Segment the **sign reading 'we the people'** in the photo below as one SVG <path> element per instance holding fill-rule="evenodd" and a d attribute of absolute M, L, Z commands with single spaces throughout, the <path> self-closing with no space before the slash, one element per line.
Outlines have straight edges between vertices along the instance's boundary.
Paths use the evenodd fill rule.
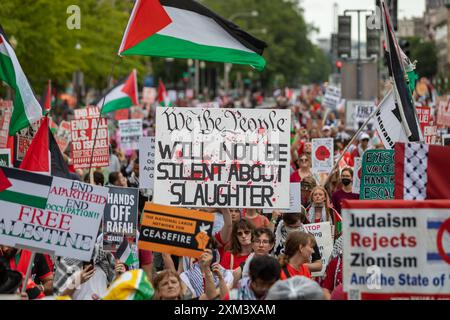
<path fill-rule="evenodd" d="M 289 150 L 290 126 L 290 110 L 267 110 L 179 108 L 158 108 L 156 114 L 154 202 L 160 204 L 193 207 L 210 207 L 289 208 L 289 174 L 290 154 Z"/>

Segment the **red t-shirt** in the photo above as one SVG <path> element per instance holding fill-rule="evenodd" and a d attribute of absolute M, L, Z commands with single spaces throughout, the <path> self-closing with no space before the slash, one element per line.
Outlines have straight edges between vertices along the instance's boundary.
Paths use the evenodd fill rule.
<path fill-rule="evenodd" d="M 237 269 L 241 264 L 245 262 L 249 255 L 250 254 L 245 255 L 233 254 L 229 251 L 224 253 L 221 257 L 220 265 L 226 269 L 228 270 L 232 269 L 233 270 Z M 233 257 L 233 262 L 232 259 L 232 255 Z"/>
<path fill-rule="evenodd" d="M 358 200 L 360 199 L 360 195 L 352 192 L 348 193 L 341 189 L 333 193 L 332 198 L 332 202 L 335 209 L 340 215 L 341 212 L 341 204 L 344 199 L 354 200 Z"/>
<path fill-rule="evenodd" d="M 290 176 L 290 182 L 293 183 L 299 183 L 301 182 L 301 178 L 298 172 L 298 170 L 295 170 Z"/>
<path fill-rule="evenodd" d="M 286 265 L 286 266 L 289 273 L 290 277 L 297 276 L 304 276 L 308 278 L 311 278 L 311 274 L 309 270 L 306 265 L 306 264 L 301 265 L 299 270 L 296 269 L 289 264 Z M 288 279 L 288 278 L 283 269 L 284 269 L 283 267 L 281 271 L 280 278 L 282 280 L 284 280 Z"/>

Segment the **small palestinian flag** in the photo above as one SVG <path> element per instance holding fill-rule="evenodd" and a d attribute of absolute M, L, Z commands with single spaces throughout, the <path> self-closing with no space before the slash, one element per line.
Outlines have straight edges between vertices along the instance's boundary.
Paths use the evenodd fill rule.
<path fill-rule="evenodd" d="M 128 241 L 126 237 L 123 237 L 123 241 L 122 242 L 117 250 L 116 255 L 117 259 L 124 263 L 124 264 L 128 266 L 132 266 L 136 261 Z"/>
<path fill-rule="evenodd" d="M 4 174 L 11 185 L 11 186 L 0 192 L 0 201 L 10 202 L 42 209 L 45 209 L 49 192 L 52 182 L 52 177 L 33 173 L 17 169 L 4 167 L 0 167 L 1 170 Z M 0 175 L 0 185 L 4 185 L 6 181 Z"/>
<path fill-rule="evenodd" d="M 166 107 L 171 107 L 172 105 L 172 104 L 169 98 L 164 84 L 160 78 L 159 82 L 158 91 L 158 101 L 161 106 Z"/>
<path fill-rule="evenodd" d="M 334 219 L 335 225 L 336 231 L 335 229 L 335 234 L 339 234 L 338 235 L 342 233 L 342 218 L 340 214 L 336 211 L 334 213 Z"/>
<path fill-rule="evenodd" d="M 108 92 L 97 104 L 102 114 L 108 113 L 116 110 L 129 108 L 134 105 L 138 105 L 139 102 L 138 97 L 137 79 L 136 70 L 133 70 L 126 80 L 121 82 Z"/>
<path fill-rule="evenodd" d="M 16 134 L 20 130 L 29 126 L 33 123 L 39 120 L 42 116 L 42 109 L 39 103 L 36 99 L 33 92 L 14 51 L 14 50 L 8 41 L 4 32 L 0 24 L 0 80 L 4 81 L 6 84 L 14 90 L 14 99 L 12 116 L 10 121 L 9 134 L 11 136 Z"/>
<path fill-rule="evenodd" d="M 136 55 L 181 58 L 249 65 L 263 71 L 266 62 L 262 56 L 264 49 L 268 46 L 262 41 L 255 38 L 231 22 L 224 19 L 199 3 L 192 0 L 137 0 L 126 28 L 118 54 L 121 56 Z"/>

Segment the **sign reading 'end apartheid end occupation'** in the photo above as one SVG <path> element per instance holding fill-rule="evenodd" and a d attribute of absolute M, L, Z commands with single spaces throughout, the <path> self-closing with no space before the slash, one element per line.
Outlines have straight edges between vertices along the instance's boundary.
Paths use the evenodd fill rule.
<path fill-rule="evenodd" d="M 197 207 L 267 208 L 289 208 L 290 147 L 290 110 L 222 109 L 211 108 L 207 109 L 193 108 L 157 108 L 156 114 L 154 203 L 176 206 Z"/>
<path fill-rule="evenodd" d="M 179 256 L 186 256 L 199 258 L 206 248 L 211 240 L 214 220 L 214 214 L 181 208 L 177 208 L 155 204 L 147 202 L 144 209 L 142 216 L 138 246 L 140 249 L 172 254 Z"/>
<path fill-rule="evenodd" d="M 393 299 L 397 298 L 424 299 L 450 299 L 450 200 L 414 201 L 381 201 L 343 201 L 343 227 L 346 231 L 343 235 L 343 279 L 344 291 L 349 294 L 349 299 Z"/>
<path fill-rule="evenodd" d="M 71 125 L 72 154 L 73 164 L 76 169 L 80 168 L 99 167 L 105 167 L 109 165 L 109 153 L 108 130 L 108 123 L 106 118 L 82 118 L 84 119 L 72 120 Z M 98 127 L 97 136 L 96 131 Z M 91 157 L 92 159 L 92 166 L 91 163 Z M 95 147 L 94 144 L 94 139 L 95 141 Z"/>
<path fill-rule="evenodd" d="M 366 150 L 363 156 L 362 165 L 362 172 L 360 184 L 360 199 L 365 200 L 383 200 L 394 199 L 394 186 L 395 177 L 394 173 L 395 168 L 394 161 L 394 150 Z"/>
<path fill-rule="evenodd" d="M 107 202 L 105 206 L 103 222 L 103 246 L 104 250 L 113 251 L 115 252 L 122 242 L 124 237 L 135 239 L 137 233 L 138 207 L 138 202 L 139 190 L 135 188 L 108 187 L 109 190 Z"/>
<path fill-rule="evenodd" d="M 139 187 L 142 189 L 153 189 L 154 181 L 155 155 L 155 137 L 140 137 L 139 144 L 140 163 L 139 168 Z"/>
<path fill-rule="evenodd" d="M 103 187 L 95 186 L 77 181 L 42 175 L 16 169 L 0 167 L 0 180 L 0 243 L 12 247 L 22 246 L 31 250 L 45 252 L 59 256 L 89 261 L 92 255 L 104 209 L 107 199 L 108 189 Z"/>

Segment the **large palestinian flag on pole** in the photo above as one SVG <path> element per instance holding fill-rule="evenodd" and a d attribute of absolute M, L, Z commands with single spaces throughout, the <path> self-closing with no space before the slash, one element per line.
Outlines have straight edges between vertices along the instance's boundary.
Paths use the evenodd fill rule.
<path fill-rule="evenodd" d="M 231 22 L 227 21 L 199 3 L 192 0 L 137 0 L 134 7 L 118 52 L 120 56 L 137 55 L 193 59 L 229 63 L 251 65 L 259 70 L 264 69 L 266 62 L 262 56 L 266 43 L 250 35 Z"/>
<path fill-rule="evenodd" d="M 103 97 L 97 104 L 102 114 L 107 113 L 121 109 L 125 109 L 138 104 L 138 98 L 137 79 L 136 70 L 133 70 L 132 72 L 125 81 L 120 82 Z"/>
<path fill-rule="evenodd" d="M 14 96 L 13 111 L 10 123 L 9 135 L 13 135 L 20 130 L 29 126 L 33 123 L 39 120 L 42 116 L 42 109 L 39 103 L 36 99 L 14 51 L 7 38 L 1 26 L 0 27 L 0 80 L 4 81 L 9 86 L 14 90 Z"/>

